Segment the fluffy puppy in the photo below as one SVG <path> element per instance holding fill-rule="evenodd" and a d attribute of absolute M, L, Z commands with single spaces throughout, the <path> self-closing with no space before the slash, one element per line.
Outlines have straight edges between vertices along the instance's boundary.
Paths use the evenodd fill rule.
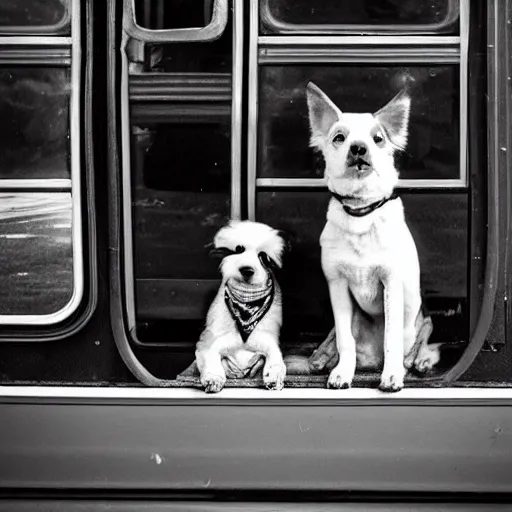
<path fill-rule="evenodd" d="M 319 352 L 324 356 L 330 352 L 326 345 L 335 343 L 339 357 L 328 378 L 328 386 L 332 388 L 350 388 L 357 366 L 365 369 L 382 368 L 380 390 L 397 391 L 403 387 L 405 369 L 414 365 L 419 371 L 428 371 L 439 359 L 439 345 L 426 345 L 432 329 L 431 319 L 423 314 L 420 290 L 420 270 L 417 249 L 405 221 L 402 201 L 393 193 L 399 179 L 393 153 L 406 147 L 411 99 L 405 89 L 376 113 L 344 113 L 316 85 L 308 83 L 307 98 L 311 131 L 311 145 L 322 153 L 326 162 L 325 177 L 332 197 L 327 212 L 327 221 L 320 239 L 323 271 L 328 284 L 336 328 Z"/>
<path fill-rule="evenodd" d="M 224 387 L 226 380 L 226 369 L 242 373 L 261 357 L 265 359 L 263 370 L 263 379 L 267 388 L 278 390 L 283 388 L 286 370 L 279 344 L 279 337 L 282 321 L 282 303 L 281 290 L 274 273 L 282 267 L 282 259 L 286 246 L 282 233 L 264 224 L 250 221 L 233 221 L 218 232 L 214 239 L 212 252 L 222 256 L 221 266 L 222 282 L 207 314 L 206 325 L 196 346 L 196 359 L 200 375 L 200 381 L 206 392 L 215 393 Z"/>

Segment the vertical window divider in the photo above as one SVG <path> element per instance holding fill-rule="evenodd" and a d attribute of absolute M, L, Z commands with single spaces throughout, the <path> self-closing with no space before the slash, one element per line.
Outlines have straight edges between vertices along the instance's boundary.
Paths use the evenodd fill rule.
<path fill-rule="evenodd" d="M 127 48 L 130 38 L 123 29 L 121 44 L 121 71 L 120 94 L 121 122 L 121 170 L 122 218 L 124 228 L 122 234 L 124 287 L 127 327 L 129 332 L 134 331 L 136 323 L 135 316 L 135 290 L 133 252 L 133 226 L 131 180 L 130 141 L 130 115 L 129 92 L 129 68 Z"/>
<path fill-rule="evenodd" d="M 247 149 L 248 153 L 247 176 L 247 211 L 248 219 L 254 221 L 256 217 L 256 186 L 257 172 L 258 106 L 258 90 L 259 86 L 258 81 L 259 74 L 258 61 L 259 14 L 258 4 L 258 0 L 250 0 L 249 37 L 249 52 L 248 56 L 249 60 L 248 109 L 248 142 Z"/>
<path fill-rule="evenodd" d="M 467 160 L 468 156 L 468 117 L 467 113 L 468 105 L 468 70 L 469 48 L 469 35 L 470 17 L 469 0 L 460 0 L 460 74 L 460 146 L 460 179 L 464 185 L 468 185 L 468 164 Z"/>
<path fill-rule="evenodd" d="M 231 124 L 231 218 L 237 221 L 241 219 L 242 196 L 241 192 L 242 182 L 242 136 L 243 66 L 243 48 L 244 30 L 243 1 L 233 0 L 233 50 L 231 91 L 232 97 Z"/>

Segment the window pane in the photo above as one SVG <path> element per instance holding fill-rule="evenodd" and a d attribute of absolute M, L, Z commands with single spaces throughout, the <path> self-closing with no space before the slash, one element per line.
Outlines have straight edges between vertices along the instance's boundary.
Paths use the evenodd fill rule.
<path fill-rule="evenodd" d="M 231 33 L 228 23 L 228 27 L 222 37 L 216 41 L 205 43 L 201 42 L 191 43 L 176 43 L 165 45 L 160 45 L 148 46 L 146 50 L 145 62 L 145 70 L 153 72 L 190 73 L 231 73 L 232 66 L 231 55 Z"/>
<path fill-rule="evenodd" d="M 319 178 L 323 176 L 323 160 L 309 148 L 309 129 L 305 89 L 308 81 L 313 81 L 335 102 L 342 111 L 355 112 L 375 112 L 391 99 L 406 83 L 410 85 L 412 101 L 409 128 L 409 143 L 405 152 L 397 156 L 396 163 L 402 179 L 457 179 L 460 175 L 459 155 L 459 82 L 457 66 L 377 67 L 363 66 L 323 66 L 264 66 L 260 68 L 258 167 L 258 176 L 263 177 L 274 177 Z"/>
<path fill-rule="evenodd" d="M 70 73 L 68 69 L 60 68 L 14 68 L 0 67 L 0 156 L 0 179 L 41 178 L 70 178 L 69 143 L 69 121 Z"/>
<path fill-rule="evenodd" d="M 15 27 L 20 29 L 20 33 L 29 31 L 34 33 L 51 31 L 52 33 L 69 34 L 69 0 L 2 0 L 0 3 L 0 32 L 13 31 Z"/>
<path fill-rule="evenodd" d="M 149 29 L 168 29 L 196 27 L 203 27 L 209 24 L 212 14 L 213 0 L 135 0 L 135 12 L 137 24 L 142 27 Z"/>
<path fill-rule="evenodd" d="M 71 193 L 0 193 L 0 273 L 2 286 L 0 286 L 0 315 L 44 315 L 54 313 L 60 310 L 71 300 L 73 289 L 72 235 L 72 208 Z"/>
<path fill-rule="evenodd" d="M 435 337 L 441 336 L 442 341 L 461 341 L 467 333 L 468 325 L 466 314 L 468 257 L 468 202 L 466 194 L 402 194 L 407 222 L 417 245 L 422 275 L 422 287 L 428 307 L 434 312 Z M 269 191 L 257 193 L 257 220 L 291 233 L 294 239 L 294 244 L 285 266 L 282 286 L 284 295 L 284 326 L 293 327 L 300 332 L 324 333 L 332 327 L 333 321 L 327 286 L 321 267 L 319 238 L 325 223 L 326 210 L 330 198 L 328 192 Z"/>
<path fill-rule="evenodd" d="M 377 29 L 381 26 L 393 26 L 396 30 L 413 25 L 428 31 L 443 32 L 455 29 L 452 25 L 457 18 L 458 4 L 455 0 L 393 0 L 262 0 L 261 14 L 264 27 L 271 31 L 280 29 L 291 30 L 313 25 L 348 25 L 364 26 Z"/>
<path fill-rule="evenodd" d="M 205 246 L 211 242 L 216 231 L 227 222 L 230 216 L 230 153 L 231 145 L 229 124 L 177 124 L 152 125 L 143 129 L 137 128 L 132 140 L 133 208 L 135 239 L 135 278 L 197 279 L 218 278 L 217 263 L 212 261 Z"/>

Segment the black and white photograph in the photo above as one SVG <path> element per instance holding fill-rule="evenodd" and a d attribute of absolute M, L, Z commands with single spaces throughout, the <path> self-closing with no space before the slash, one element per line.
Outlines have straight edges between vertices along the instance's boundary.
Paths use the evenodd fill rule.
<path fill-rule="evenodd" d="M 101 511 L 441 511 L 488 511 L 512 509 L 512 147 L 512 0 L 0 0 L 0 512 Z"/>

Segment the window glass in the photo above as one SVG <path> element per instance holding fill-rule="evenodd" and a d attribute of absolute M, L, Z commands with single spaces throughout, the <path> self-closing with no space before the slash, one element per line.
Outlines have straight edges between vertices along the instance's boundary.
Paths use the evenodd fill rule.
<path fill-rule="evenodd" d="M 212 42 L 177 43 L 154 45 L 148 45 L 145 54 L 145 71 L 176 73 L 231 73 L 232 64 L 231 53 L 231 44 L 230 23 L 222 36 L 218 39 Z"/>
<path fill-rule="evenodd" d="M 439 341 L 461 341 L 462 332 L 466 336 L 468 326 L 466 312 L 468 289 L 467 279 L 468 263 L 468 202 L 466 193 L 435 195 L 425 193 L 417 194 L 402 194 L 407 222 L 417 246 L 422 274 L 422 290 L 428 306 L 434 314 L 434 332 Z M 283 281 L 285 325 L 300 332 L 291 335 L 291 339 L 303 332 L 326 333 L 333 325 L 332 311 L 326 282 L 321 267 L 319 238 L 325 223 L 329 195 L 328 191 L 260 191 L 257 197 L 257 220 L 291 233 L 294 240 L 293 249 L 288 257 L 284 271 Z"/>
<path fill-rule="evenodd" d="M 32 31 L 35 33 L 42 31 L 63 34 L 69 34 L 69 23 L 70 11 L 69 0 L 2 0 L 0 3 L 0 32 L 8 32 L 16 30 L 22 32 Z"/>
<path fill-rule="evenodd" d="M 69 102 L 70 98 L 70 70 L 65 68 L 11 67 L 0 67 L 0 143 L 0 179 L 70 178 Z"/>
<path fill-rule="evenodd" d="M 418 29 L 422 27 L 426 30 L 438 32 L 445 32 L 454 29 L 452 25 L 456 19 L 458 7 L 455 0 L 362 0 L 358 1 L 350 0 L 262 0 L 261 7 L 263 26 L 268 30 L 284 29 L 291 30 L 313 25 L 346 25 L 348 29 L 352 25 L 374 28 L 381 26 L 394 26 L 397 30 L 412 25 L 416 25 Z"/>
<path fill-rule="evenodd" d="M 230 126 L 213 124 L 160 124 L 142 128 L 138 126 L 132 138 L 132 183 L 136 277 L 182 279 L 217 277 L 216 265 L 209 259 L 206 245 L 211 242 L 216 231 L 226 223 L 230 216 Z"/>
<path fill-rule="evenodd" d="M 137 327 L 137 335 L 141 341 L 170 341 L 168 336 L 161 336 L 159 329 L 154 327 L 154 321 L 172 320 L 172 326 L 165 324 L 163 331 L 168 333 L 171 326 L 174 334 L 173 340 L 193 339 L 203 323 L 209 305 L 218 287 L 218 261 L 208 256 L 208 247 L 217 231 L 228 222 L 231 214 L 230 123 L 229 115 L 222 123 L 199 123 L 200 117 L 184 116 L 185 122 L 171 122 L 134 126 L 132 133 L 132 196 L 134 236 L 134 268 Z"/>
<path fill-rule="evenodd" d="M 216 232 L 231 219 L 231 88 L 233 27 L 230 13 L 228 25 L 219 39 L 209 42 L 154 44 L 144 45 L 144 66 L 132 65 L 130 79 L 130 105 L 132 128 L 131 149 L 131 177 L 135 303 L 137 338 L 144 342 L 196 340 L 219 281 L 218 262 L 210 257 L 207 250 Z M 152 0 L 136 2 L 137 24 L 152 29 L 165 29 L 206 26 L 211 22 L 213 0 L 167 1 Z M 168 334 L 170 328 L 174 334 L 170 340 Z"/>
<path fill-rule="evenodd" d="M 319 178 L 323 177 L 324 163 L 308 146 L 309 128 L 305 89 L 308 81 L 313 81 L 343 110 L 350 112 L 375 112 L 390 100 L 405 86 L 409 87 L 412 100 L 409 127 L 409 141 L 405 152 L 396 155 L 401 179 L 458 179 L 460 175 L 459 119 L 459 66 L 378 67 L 374 66 L 300 66 L 290 65 L 286 66 L 264 66 L 260 67 L 258 134 L 258 176 L 266 178 Z"/>
<path fill-rule="evenodd" d="M 160 44 L 147 44 L 144 48 L 144 71 L 168 73 L 231 73 L 232 65 L 232 18 L 230 14 L 225 30 L 219 38 L 213 41 Z M 136 13 L 137 23 L 143 27 L 153 29 L 194 28 L 206 26 L 210 23 L 213 5 L 213 0 L 143 0 L 136 3 Z"/>
<path fill-rule="evenodd" d="M 135 0 L 135 12 L 137 24 L 143 28 L 152 29 L 174 29 L 206 26 L 210 22 L 212 13 L 213 0 Z"/>
<path fill-rule="evenodd" d="M 0 197 L 0 273 L 2 286 L 0 286 L 0 315 L 44 315 L 54 313 L 60 310 L 70 301 L 73 292 L 72 215 L 72 202 L 70 193 L 10 193 L 2 192 Z"/>

